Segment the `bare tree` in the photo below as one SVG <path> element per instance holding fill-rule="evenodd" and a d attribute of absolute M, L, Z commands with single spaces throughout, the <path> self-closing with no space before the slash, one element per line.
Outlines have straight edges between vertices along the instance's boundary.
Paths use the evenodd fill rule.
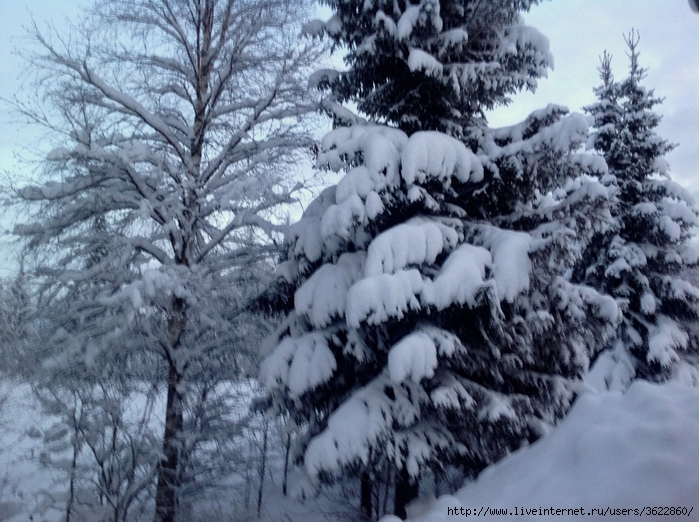
<path fill-rule="evenodd" d="M 152 452 L 153 432 L 153 407 L 157 395 L 155 389 L 145 390 L 147 384 L 115 379 L 111 382 L 103 378 L 97 383 L 88 377 L 69 388 L 60 383 L 56 385 L 49 383 L 36 387 L 36 396 L 53 421 L 50 427 L 43 432 L 43 445 L 39 460 L 42 465 L 52 470 L 59 480 L 58 489 L 66 488 L 65 493 L 54 495 L 55 499 L 65 500 L 65 505 L 51 506 L 63 512 L 66 521 L 99 515 L 102 520 L 116 522 L 139 520 L 152 499 L 153 479 L 157 469 L 157 456 Z M 135 403 L 141 406 L 136 412 Z"/>
<path fill-rule="evenodd" d="M 322 49 L 297 38 L 308 4 L 295 0 L 106 0 L 97 2 L 84 19 L 65 34 L 33 27 L 31 33 L 37 50 L 27 57 L 35 73 L 36 101 L 17 101 L 15 107 L 26 117 L 50 131 L 55 146 L 42 166 L 47 181 L 18 188 L 16 202 L 31 203 L 35 213 L 15 230 L 35 253 L 45 351 L 45 366 L 58 373 L 66 369 L 104 367 L 163 381 L 167 389 L 164 429 L 157 476 L 156 521 L 174 522 L 180 493 L 185 482 L 186 402 L 200 383 L 226 371 L 239 372 L 246 343 L 240 330 L 246 306 L 261 287 L 280 222 L 276 210 L 293 201 L 298 184 L 294 169 L 313 142 L 308 116 L 319 106 L 306 87 L 307 68 L 319 60 Z"/>

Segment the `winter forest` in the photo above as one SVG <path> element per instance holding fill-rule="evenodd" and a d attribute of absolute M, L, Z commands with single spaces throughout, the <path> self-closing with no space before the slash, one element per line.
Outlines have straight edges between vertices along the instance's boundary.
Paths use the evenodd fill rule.
<path fill-rule="evenodd" d="M 699 209 L 688 189 L 674 180 L 666 155 L 678 146 L 658 134 L 663 98 L 646 80 L 642 35 L 631 27 L 619 29 L 627 54 L 613 56 L 600 47 L 595 102 L 581 109 L 550 103 L 511 127 L 492 127 L 487 111 L 508 106 L 517 93 L 534 90 L 554 65 L 546 29 L 527 25 L 524 17 L 539 0 L 321 0 L 331 17 L 320 20 L 312 0 L 92 0 L 68 29 L 34 23 L 22 50 L 30 87 L 5 102 L 16 116 L 39 131 L 50 152 L 31 165 L 30 174 L 2 173 L 0 200 L 18 251 L 18 272 L 0 280 L 0 522 L 214 522 L 427 521 L 457 520 L 451 509 L 503 509 L 486 520 L 578 520 L 516 511 L 520 506 L 566 508 L 598 509 L 672 507 L 662 518 L 645 511 L 644 520 L 699 520 L 699 243 L 695 237 Z"/>

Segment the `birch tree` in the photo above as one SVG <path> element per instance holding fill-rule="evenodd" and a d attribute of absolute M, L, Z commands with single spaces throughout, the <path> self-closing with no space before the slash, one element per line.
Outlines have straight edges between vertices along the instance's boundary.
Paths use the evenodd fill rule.
<path fill-rule="evenodd" d="M 183 451 L 188 446 L 186 400 L 202 384 L 221 374 L 222 365 L 234 370 L 240 367 L 239 349 L 246 334 L 238 329 L 247 303 L 259 290 L 273 244 L 270 240 L 279 229 L 278 209 L 293 201 L 300 184 L 291 174 L 313 142 L 309 116 L 318 106 L 305 85 L 306 68 L 319 60 L 321 48 L 298 39 L 299 26 L 309 7 L 303 2 L 284 0 L 99 0 L 80 22 L 64 34 L 52 28 L 29 30 L 35 46 L 28 58 L 35 75 L 36 101 L 17 101 L 16 106 L 23 115 L 48 130 L 54 146 L 41 167 L 45 180 L 17 188 L 16 203 L 29 203 L 29 217 L 14 229 L 36 255 L 46 367 L 55 372 L 104 366 L 136 376 L 158 377 L 167 390 L 164 430 L 157 474 L 155 521 L 175 521 L 179 495 L 186 480 Z"/>

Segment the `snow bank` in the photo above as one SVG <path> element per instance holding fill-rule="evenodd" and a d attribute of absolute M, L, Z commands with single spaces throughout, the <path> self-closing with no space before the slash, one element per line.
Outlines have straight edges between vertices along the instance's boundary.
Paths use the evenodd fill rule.
<path fill-rule="evenodd" d="M 692 516 L 634 517 L 643 520 L 699 520 L 699 389 L 672 382 L 662 385 L 638 381 L 625 392 L 587 393 L 579 399 L 566 419 L 546 438 L 511 455 L 482 473 L 478 479 L 451 496 L 443 496 L 438 500 L 416 502 L 409 511 L 415 522 L 433 522 L 464 518 L 447 515 L 447 507 L 508 509 L 514 513 L 514 507 L 537 507 L 603 509 L 607 507 L 641 509 L 645 506 L 668 506 L 694 508 Z M 494 521 L 541 522 L 547 520 L 595 520 L 616 521 L 629 520 L 628 516 L 582 516 L 489 516 L 484 519 Z M 383 522 L 389 522 L 393 518 L 385 517 Z"/>

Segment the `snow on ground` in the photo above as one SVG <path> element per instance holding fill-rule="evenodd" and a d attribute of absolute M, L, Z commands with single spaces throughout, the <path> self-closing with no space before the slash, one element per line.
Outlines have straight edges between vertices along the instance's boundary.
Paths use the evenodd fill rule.
<path fill-rule="evenodd" d="M 477 479 L 452 495 L 414 503 L 409 511 L 411 522 L 432 522 L 464 519 L 463 515 L 448 515 L 448 508 L 481 509 L 479 508 L 506 509 L 513 515 L 480 517 L 485 520 L 520 522 L 554 520 L 618 521 L 635 519 L 672 521 L 699 521 L 699 389 L 676 381 L 661 385 L 638 381 L 631 385 L 627 392 L 589 392 L 580 397 L 567 418 L 544 439 L 511 455 L 482 473 Z M 665 506 L 693 508 L 691 515 L 658 516 L 590 515 L 591 509 L 638 509 Z M 520 514 L 523 508 L 584 508 L 585 516 L 515 515 L 515 506 Z M 382 522 L 398 521 L 392 517 L 383 517 Z"/>

